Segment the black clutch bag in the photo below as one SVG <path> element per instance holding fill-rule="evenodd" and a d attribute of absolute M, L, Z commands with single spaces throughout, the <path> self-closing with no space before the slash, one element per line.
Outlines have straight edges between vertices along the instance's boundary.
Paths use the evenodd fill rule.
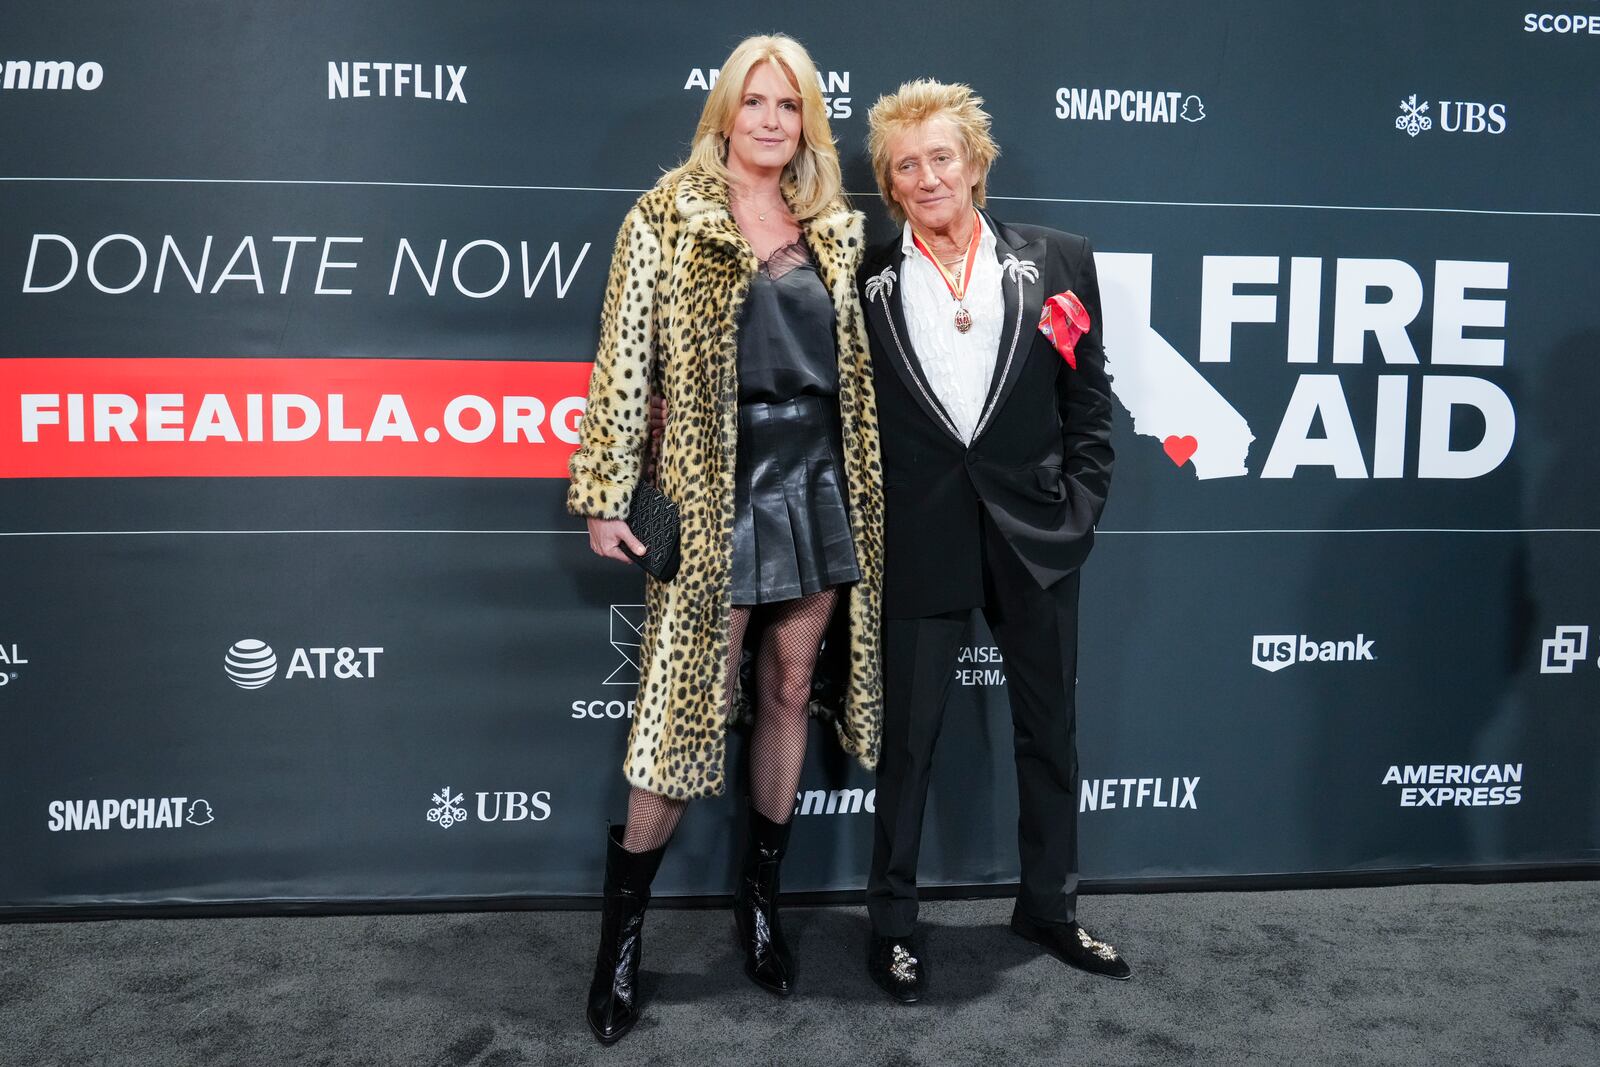
<path fill-rule="evenodd" d="M 638 565 L 658 581 L 670 582 L 677 573 L 680 562 L 680 519 L 678 507 L 649 482 L 640 482 L 633 495 L 627 525 L 634 536 L 648 548 L 644 555 L 636 555 L 625 546 L 620 546 Z"/>

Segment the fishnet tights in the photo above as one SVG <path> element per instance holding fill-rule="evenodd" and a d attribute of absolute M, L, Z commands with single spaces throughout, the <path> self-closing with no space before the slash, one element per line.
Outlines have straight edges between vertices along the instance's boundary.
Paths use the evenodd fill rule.
<path fill-rule="evenodd" d="M 791 816 L 806 748 L 811 677 L 820 644 L 835 606 L 837 587 L 830 587 L 812 595 L 772 605 L 756 660 L 756 716 L 749 749 L 752 802 L 757 811 L 772 822 L 786 823 Z M 631 852 L 651 851 L 667 843 L 688 803 L 635 787 L 630 792 L 623 848 Z M 734 607 L 731 614 L 725 701 L 732 700 L 745 635 L 753 608 Z"/>

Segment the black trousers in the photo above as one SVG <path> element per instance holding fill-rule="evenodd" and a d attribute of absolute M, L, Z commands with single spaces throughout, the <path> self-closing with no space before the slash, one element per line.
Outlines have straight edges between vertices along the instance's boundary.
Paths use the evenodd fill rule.
<path fill-rule="evenodd" d="M 1075 729 L 1076 638 L 1079 577 L 1076 571 L 1047 590 L 1038 585 L 986 515 L 984 525 L 985 616 L 1003 657 L 1012 716 L 1020 808 L 1018 835 L 1021 875 L 1018 909 L 1039 922 L 1074 921 L 1079 876 L 1076 817 L 1078 778 Z M 921 618 L 884 620 L 884 734 L 877 775 L 874 854 L 867 890 L 868 911 L 875 935 L 910 937 L 918 914 L 916 878 L 930 770 L 957 657 L 971 615 L 966 611 Z"/>

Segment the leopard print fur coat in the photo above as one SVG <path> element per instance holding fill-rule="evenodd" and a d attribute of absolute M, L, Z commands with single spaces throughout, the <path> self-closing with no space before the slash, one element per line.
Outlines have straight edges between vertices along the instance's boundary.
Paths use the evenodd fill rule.
<path fill-rule="evenodd" d="M 658 462 L 657 485 L 681 509 L 681 569 L 670 584 L 646 578 L 647 617 L 641 644 L 641 678 L 624 766 L 625 778 L 635 786 L 681 800 L 723 792 L 726 711 L 722 700 L 729 638 L 731 554 L 738 413 L 737 326 L 739 311 L 757 269 L 755 254 L 731 217 L 725 184 L 711 176 L 692 173 L 647 192 L 628 213 L 616 241 L 601 317 L 600 340 L 577 450 L 570 460 L 569 512 L 583 517 L 626 518 L 646 445 L 648 397 L 659 390 L 670 411 Z M 842 746 L 870 770 L 877 764 L 881 733 L 880 614 L 883 551 L 883 501 L 877 417 L 865 327 L 854 280 L 864 248 L 864 218 L 839 199 L 800 227 L 821 279 L 833 297 L 849 518 L 862 578 L 840 599 L 850 634 L 844 709 L 834 722 Z"/>

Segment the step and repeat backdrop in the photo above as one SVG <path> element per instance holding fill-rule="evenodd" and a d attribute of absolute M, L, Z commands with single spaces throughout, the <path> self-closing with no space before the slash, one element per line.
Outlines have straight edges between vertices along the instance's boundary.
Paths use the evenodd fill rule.
<path fill-rule="evenodd" d="M 782 29 L 815 54 L 850 189 L 878 240 L 891 237 L 863 147 L 871 102 L 918 75 L 970 82 L 987 100 L 1003 152 L 990 180 L 994 215 L 1088 234 L 1097 248 L 1118 409 L 1114 490 L 1083 585 L 1080 715 L 1082 868 L 1099 883 L 1588 864 L 1600 859 L 1600 516 L 1593 409 L 1600 394 L 1600 4 L 1300 2 L 859 5 L 421 3 L 15 3 L 0 16 L 0 642 L 0 910 L 251 901 L 263 907 L 598 894 L 606 823 L 624 818 L 623 753 L 643 615 L 640 572 L 595 558 L 561 500 L 584 399 L 611 239 L 630 202 L 682 154 L 720 60 L 743 35 Z M 999 884 L 1015 878 L 1015 790 L 1003 658 L 975 619 L 936 768 L 923 868 L 927 884 Z M 874 783 L 818 729 L 799 791 L 788 890 L 853 890 L 865 881 Z M 664 894 L 726 893 L 737 858 L 742 769 L 726 797 L 691 809 L 657 883 Z"/>

